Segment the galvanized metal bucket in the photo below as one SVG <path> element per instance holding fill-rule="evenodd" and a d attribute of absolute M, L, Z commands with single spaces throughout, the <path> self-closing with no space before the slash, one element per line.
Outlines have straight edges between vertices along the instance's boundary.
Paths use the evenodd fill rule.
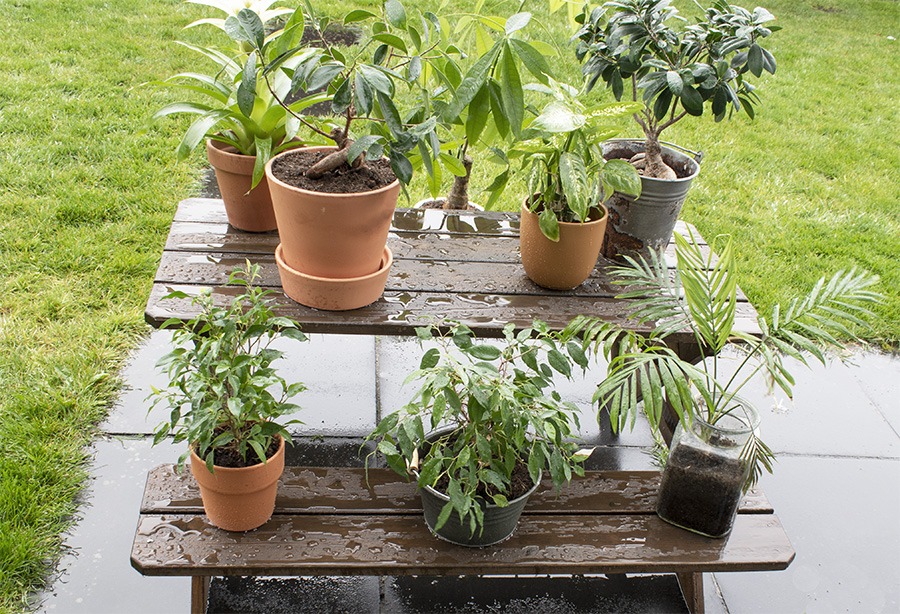
<path fill-rule="evenodd" d="M 638 199 L 616 192 L 604 202 L 610 212 L 602 253 L 606 258 L 619 258 L 624 255 L 648 257 L 651 249 L 660 254 L 670 241 L 674 228 L 692 181 L 699 172 L 699 164 L 702 154 L 667 143 L 662 149 L 663 161 L 675 171 L 679 178 L 675 180 L 662 180 L 642 176 L 642 193 Z M 628 159 L 644 151 L 644 140 L 613 139 L 602 144 L 602 152 L 605 159 Z"/>

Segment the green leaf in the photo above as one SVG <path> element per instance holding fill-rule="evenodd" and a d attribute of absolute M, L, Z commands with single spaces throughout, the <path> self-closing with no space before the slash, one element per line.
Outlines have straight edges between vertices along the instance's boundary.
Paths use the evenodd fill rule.
<path fill-rule="evenodd" d="M 567 377 L 571 377 L 571 366 L 569 361 L 558 349 L 552 349 L 548 351 L 547 357 L 551 367 Z"/>
<path fill-rule="evenodd" d="M 545 237 L 552 241 L 557 242 L 559 241 L 559 225 L 557 217 L 553 211 L 546 206 L 539 215 L 539 226 Z"/>
<path fill-rule="evenodd" d="M 436 348 L 431 348 L 423 354 L 420 364 L 420 369 L 430 369 L 436 366 L 440 359 L 440 351 Z"/>
<path fill-rule="evenodd" d="M 552 76 L 552 71 L 543 54 L 530 44 L 524 41 L 517 39 L 510 39 L 509 42 L 511 48 L 528 71 L 541 83 L 546 85 L 550 82 L 548 76 Z"/>
<path fill-rule="evenodd" d="M 404 132 L 404 128 L 398 111 L 391 97 L 380 92 L 377 92 L 376 97 L 382 116 L 392 135 L 396 138 Z"/>
<path fill-rule="evenodd" d="M 384 7 L 386 16 L 389 23 L 398 28 L 405 28 L 407 19 L 405 8 L 403 6 L 398 0 L 386 0 Z"/>
<path fill-rule="evenodd" d="M 560 179 L 566 199 L 568 208 L 574 213 L 580 222 L 587 222 L 589 210 L 592 205 L 592 191 L 584 162 L 578 154 L 570 152 L 563 152 L 559 159 L 559 173 Z"/>
<path fill-rule="evenodd" d="M 453 99 L 444 112 L 444 120 L 450 122 L 456 120 L 464 109 L 469 105 L 487 81 L 494 62 L 498 57 L 503 46 L 498 42 L 483 56 L 477 60 L 468 72 L 454 94 Z"/>
<path fill-rule="evenodd" d="M 468 113 L 465 126 L 467 139 L 471 143 L 476 143 L 486 125 L 490 112 L 490 95 L 488 87 L 484 84 L 477 92 L 468 105 Z"/>
<path fill-rule="evenodd" d="M 354 141 L 352 145 L 348 148 L 347 157 L 348 163 L 352 164 L 361 154 L 369 150 L 370 147 L 375 143 L 383 139 L 382 135 L 366 135 Z"/>
<path fill-rule="evenodd" d="M 361 65 L 358 67 L 359 73 L 371 87 L 374 91 L 382 93 L 388 96 L 393 96 L 394 92 L 393 84 L 391 80 L 385 73 L 378 69 L 367 65 Z"/>
<path fill-rule="evenodd" d="M 478 345 L 473 345 L 466 350 L 467 353 L 480 360 L 492 361 L 500 357 L 502 353 L 499 348 L 491 345 L 486 345 L 480 344 Z"/>
<path fill-rule="evenodd" d="M 272 145 L 272 141 L 271 137 L 263 138 L 256 136 L 255 143 L 256 153 L 252 177 L 251 190 L 257 186 L 264 176 L 265 172 L 265 166 L 271 157 Z"/>
<path fill-rule="evenodd" d="M 514 135 L 520 138 L 522 123 L 524 119 L 524 95 L 520 78 L 514 57 L 508 45 L 503 45 L 503 49 L 499 64 L 500 89 L 504 112 Z"/>
<path fill-rule="evenodd" d="M 531 19 L 531 13 L 525 12 L 521 12 L 511 16 L 506 20 L 505 27 L 505 34 L 508 36 L 517 31 L 527 26 Z"/>
<path fill-rule="evenodd" d="M 237 91 L 236 97 L 238 106 L 241 111 L 246 117 L 250 117 L 253 112 L 256 96 L 256 83 L 257 79 L 256 68 L 256 54 L 249 54 L 242 73 L 242 79 Z"/>
<path fill-rule="evenodd" d="M 607 189 L 605 196 L 610 197 L 612 191 L 618 192 L 636 197 L 640 195 L 642 186 L 640 175 L 637 172 L 632 164 L 625 160 L 617 159 L 606 161 L 602 171 L 602 182 Z"/>
<path fill-rule="evenodd" d="M 344 25 L 361 21 L 378 16 L 376 14 L 366 10 L 357 9 L 351 11 L 345 16 L 343 21 Z M 303 11 L 295 11 L 299 13 Z"/>
<path fill-rule="evenodd" d="M 337 115 L 343 115 L 350 106 L 351 104 L 351 95 L 352 93 L 349 79 L 344 79 L 338 87 L 332 99 L 332 111 Z"/>
<path fill-rule="evenodd" d="M 680 98 L 681 102 L 685 109 L 690 115 L 697 116 L 702 115 L 703 109 L 703 101 L 702 97 L 698 91 L 692 87 L 688 86 L 685 86 L 682 91 Z"/>
<path fill-rule="evenodd" d="M 553 101 L 545 107 L 539 116 L 531 123 L 530 127 L 539 130 L 551 133 L 568 133 L 583 127 L 587 120 L 586 116 L 573 110 L 568 106 L 561 102 L 557 101 Z"/>
<path fill-rule="evenodd" d="M 388 33 L 380 33 L 372 36 L 373 39 L 386 44 L 400 51 L 404 54 L 408 53 L 405 42 L 398 36 Z"/>
<path fill-rule="evenodd" d="M 446 168 L 456 177 L 465 177 L 466 173 L 466 170 L 463 164 L 457 157 L 443 151 L 440 155 L 440 159 Z"/>
<path fill-rule="evenodd" d="M 231 15 L 225 20 L 224 27 L 227 34 L 234 40 L 240 42 L 247 42 L 253 45 L 255 49 L 260 50 L 263 48 L 265 41 L 265 30 L 262 22 L 258 14 L 251 9 L 245 8 L 240 11 L 237 15 Z"/>
<path fill-rule="evenodd" d="M 764 61 L 762 49 L 758 44 L 752 44 L 748 50 L 747 63 L 747 67 L 754 76 L 761 77 L 764 66 Z"/>

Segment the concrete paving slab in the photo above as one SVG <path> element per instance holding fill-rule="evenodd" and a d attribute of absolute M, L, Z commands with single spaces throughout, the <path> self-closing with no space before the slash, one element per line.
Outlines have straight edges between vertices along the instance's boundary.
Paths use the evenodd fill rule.
<path fill-rule="evenodd" d="M 258 578 L 227 577 L 213 579 L 210 588 L 210 599 L 207 612 L 211 614 L 319 614 L 331 612 L 360 614 L 377 613 L 380 609 L 380 579 L 376 577 L 306 577 L 286 579 L 280 578 Z"/>
<path fill-rule="evenodd" d="M 162 463 L 173 462 L 183 450 L 181 445 L 162 444 L 152 449 L 148 440 L 123 440 L 104 438 L 95 442 L 91 478 L 83 495 L 84 502 L 79 511 L 81 517 L 70 533 L 64 536 L 66 553 L 60 562 L 51 588 L 37 597 L 38 611 L 50 614 L 158 614 L 164 612 L 186 611 L 190 602 L 190 580 L 185 578 L 163 578 L 143 577 L 128 565 L 140 502 L 149 468 Z"/>
<path fill-rule="evenodd" d="M 872 352 L 865 352 L 855 357 L 854 362 L 858 367 L 851 370 L 853 377 L 858 380 L 862 391 L 881 413 L 890 425 L 895 433 L 900 435 L 900 353 L 891 354 Z"/>
<path fill-rule="evenodd" d="M 796 559 L 786 571 L 776 572 L 734 573 L 715 575 L 730 612 L 775 614 L 805 612 L 887 613 L 900 611 L 900 482 L 900 460 L 846 459 L 783 456 L 778 461 L 775 475 L 763 477 L 762 486 L 782 522 L 797 553 Z"/>
<path fill-rule="evenodd" d="M 879 359 L 874 355 L 861 355 L 854 358 L 856 366 L 832 360 L 825 366 L 812 359 L 809 368 L 794 360 L 785 361 L 796 379 L 793 402 L 778 388 L 769 396 L 768 386 L 763 376 L 757 376 L 740 394 L 757 407 L 761 416 L 761 432 L 764 440 L 777 453 L 803 454 L 832 456 L 858 456 L 892 458 L 900 457 L 900 436 L 889 425 L 884 413 L 872 400 L 865 387 L 872 379 L 900 382 L 900 360 Z M 738 365 L 737 355 L 732 350 L 720 362 L 725 369 L 719 379 L 729 376 Z M 878 376 L 867 376 L 871 365 L 878 365 Z M 879 399 L 884 399 L 881 393 L 871 393 Z M 890 404 L 886 398 L 879 405 Z M 889 390 L 883 394 L 890 396 Z"/>
<path fill-rule="evenodd" d="M 309 389 L 293 400 L 303 408 L 295 417 L 305 423 L 291 430 L 305 435 L 340 436 L 362 436 L 371 431 L 375 424 L 375 344 L 374 337 L 353 335 L 310 335 L 309 343 L 298 343 L 291 340 L 280 340 L 272 346 L 285 352 L 286 356 L 274 365 L 288 382 L 303 381 Z M 125 386 L 108 419 L 101 427 L 105 432 L 113 434 L 151 434 L 154 426 L 166 416 L 162 409 L 147 414 L 151 402 L 147 398 L 153 387 L 162 388 L 168 384 L 167 376 L 155 367 L 156 361 L 172 347 L 171 331 L 154 331 L 133 354 L 122 374 Z"/>

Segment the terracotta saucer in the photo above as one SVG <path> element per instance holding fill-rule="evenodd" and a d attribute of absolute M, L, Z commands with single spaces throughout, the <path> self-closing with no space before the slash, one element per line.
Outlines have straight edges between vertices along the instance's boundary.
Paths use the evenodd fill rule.
<path fill-rule="evenodd" d="M 393 261 L 391 250 L 385 245 L 380 269 L 366 276 L 350 278 L 326 278 L 309 275 L 296 270 L 285 263 L 283 259 L 281 243 L 275 253 L 284 292 L 290 298 L 303 305 L 319 309 L 333 311 L 342 311 L 360 308 L 375 302 L 383 293 L 389 271 Z"/>

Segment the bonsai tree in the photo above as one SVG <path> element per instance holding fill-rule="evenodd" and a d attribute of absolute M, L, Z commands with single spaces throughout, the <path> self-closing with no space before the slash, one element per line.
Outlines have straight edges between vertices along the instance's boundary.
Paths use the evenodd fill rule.
<path fill-rule="evenodd" d="M 575 475 L 583 475 L 582 463 L 591 450 L 580 450 L 568 440 L 578 423 L 577 408 L 552 389 L 553 372 L 569 378 L 575 365 L 586 368 L 588 360 L 577 343 L 560 344 L 544 322 L 534 321 L 533 326 L 516 333 L 512 324 L 505 326 L 502 344 L 477 344 L 473 331 L 459 323 L 417 329 L 418 340 L 437 344 L 423 353 L 420 365 L 405 381 L 422 384 L 407 406 L 383 418 L 367 439 L 377 441 L 377 451 L 385 455 L 388 465 L 403 477 L 416 470 L 418 486 L 433 488 L 450 496 L 433 528 L 439 531 L 453 514 L 473 534 L 482 528 L 486 504 L 506 507 L 509 501 L 528 491 L 540 481 L 542 469 L 548 469 L 553 483 L 558 487 Z M 427 432 L 446 426 L 429 438 Z"/>
<path fill-rule="evenodd" d="M 640 179 L 633 166 L 622 160 L 604 161 L 600 147 L 601 143 L 617 133 L 617 128 L 610 122 L 635 110 L 635 104 L 619 103 L 587 107 L 577 99 L 578 92 L 570 86 L 550 80 L 548 87 L 539 88 L 554 97 L 522 133 L 522 140 L 515 143 L 507 155 L 510 160 L 521 159 L 521 169 L 528 172 L 528 208 L 539 215 L 540 228 L 544 235 L 552 241 L 559 241 L 559 222 L 587 222 L 590 211 L 603 201 L 605 195 L 616 191 L 639 197 L 641 190 Z M 505 189 L 505 180 L 494 180 L 494 190 Z M 504 173 L 509 174 L 509 167 Z"/>
<path fill-rule="evenodd" d="M 243 467 L 265 462 L 277 447 L 279 436 L 290 443 L 291 437 L 286 428 L 276 420 L 299 409 L 290 399 L 306 389 L 302 383 L 287 383 L 271 365 L 284 354 L 270 346 L 277 338 L 306 341 L 306 337 L 294 320 L 274 315 L 267 298 L 272 292 L 253 285 L 259 276 L 259 266 L 247 263 L 245 268 L 234 270 L 227 282 L 245 289 L 225 307 L 215 305 L 209 293 L 194 298 L 201 312 L 173 332 L 174 349 L 159 360 L 156 366 L 169 374 L 169 387 L 153 390 L 153 408 L 161 404 L 171 413 L 155 430 L 154 445 L 172 435 L 175 443 L 186 441 L 212 473 L 214 466 Z M 174 299 L 189 298 L 184 292 L 172 292 L 166 298 Z M 163 323 L 163 328 L 183 324 L 176 319 Z M 177 460 L 180 468 L 188 455 L 188 450 Z"/>
<path fill-rule="evenodd" d="M 252 178 L 252 187 L 256 186 L 264 175 L 265 164 L 277 153 L 304 144 L 296 139 L 300 124 L 293 115 L 327 98 L 323 94 L 307 96 L 286 106 L 281 101 L 288 96 L 291 81 L 283 75 L 270 81 L 262 78 L 266 66 L 290 49 L 297 49 L 305 27 L 302 11 L 293 12 L 283 27 L 266 36 L 264 24 L 275 16 L 284 15 L 283 10 L 266 11 L 268 3 L 264 2 L 257 8 L 260 13 L 246 7 L 224 19 L 206 19 L 193 22 L 189 27 L 204 23 L 215 24 L 228 34 L 235 46 L 226 51 L 210 47 L 200 47 L 182 42 L 178 43 L 211 60 L 215 68 L 206 73 L 192 72 L 176 74 L 160 84 L 202 97 L 202 102 L 188 99 L 168 104 L 153 115 L 154 121 L 171 115 L 185 113 L 197 116 L 186 132 L 176 150 L 177 160 L 186 159 L 196 147 L 207 138 L 235 148 L 241 154 L 256 157 Z M 248 42 L 249 37 L 255 42 L 252 46 Z"/>
<path fill-rule="evenodd" d="M 615 268 L 616 284 L 628 286 L 623 298 L 639 299 L 631 317 L 654 326 L 647 338 L 589 318 L 579 318 L 568 327 L 565 335 L 582 335 L 586 345 L 604 353 L 610 362 L 607 378 L 598 386 L 593 400 L 608 409 L 613 430 L 619 430 L 636 419 L 638 390 L 643 396 L 643 410 L 654 430 L 658 425 L 665 400 L 685 424 L 697 418 L 712 426 L 738 409 L 737 394 L 760 371 L 791 397 L 794 379 L 783 359 L 787 356 L 807 365 L 810 355 L 824 364 L 827 350 L 843 348 L 842 339 L 855 339 L 851 325 L 864 325 L 864 318 L 871 315 L 866 307 L 881 299 L 872 289 L 879 277 L 854 270 L 821 279 L 806 297 L 791 299 L 786 308 L 776 305 L 768 317 L 758 316 L 759 336 L 740 332 L 734 328 L 738 305 L 734 254 L 730 238 L 715 246 L 716 258 L 710 250 L 702 250 L 692 235 L 685 237 L 676 233 L 677 270 L 674 279 L 664 262 L 652 252 L 650 261 L 627 258 L 629 266 Z M 752 469 L 743 488 L 753 486 L 763 470 L 772 471 L 772 453 L 754 431 L 742 451 L 742 459 Z M 679 358 L 665 340 L 677 331 L 690 331 L 703 353 L 696 366 Z M 743 356 L 735 372 L 723 382 L 719 353 L 730 344 Z"/>
<path fill-rule="evenodd" d="M 436 131 L 437 119 L 432 115 L 402 113 L 395 104 L 398 85 L 414 87 L 423 65 L 431 56 L 411 53 L 428 42 L 415 28 L 406 27 L 406 10 L 398 0 L 387 0 L 381 16 L 358 8 L 345 15 L 344 25 L 371 21 L 368 30 L 358 45 L 350 49 L 340 50 L 324 41 L 323 48 L 308 49 L 301 45 L 286 50 L 266 65 L 264 76 L 267 82 L 284 75 L 290 78 L 290 92 L 314 91 L 326 86 L 334 118 L 320 118 L 304 115 L 293 105 L 287 105 L 279 92 L 276 97 L 299 123 L 303 125 L 319 139 L 326 139 L 337 146 L 337 150 L 308 169 L 305 175 L 315 179 L 344 165 L 356 168 L 365 165 L 366 159 L 378 159 L 387 154 L 392 170 L 401 183 L 406 184 L 412 179 L 413 168 L 409 158 L 416 152 L 431 161 L 440 154 Z M 251 46 L 262 61 L 265 42 L 259 21 L 254 14 L 241 12 L 238 17 L 241 27 L 240 38 Z M 320 31 L 326 30 L 327 20 L 317 18 L 307 3 L 309 21 Z M 360 125 L 369 130 L 367 134 L 358 133 Z"/>
<path fill-rule="evenodd" d="M 579 42 L 576 51 L 577 58 L 585 62 L 583 69 L 589 90 L 601 79 L 612 91 L 618 101 L 626 97 L 643 103 L 643 109 L 633 115 L 646 137 L 645 154 L 635 156 L 634 163 L 646 176 L 662 179 L 676 179 L 675 172 L 662 161 L 659 138 L 663 131 L 687 116 L 701 116 L 708 107 L 717 122 L 734 112 L 745 111 L 752 119 L 759 100 L 753 85 L 746 80 L 748 76 L 760 77 L 764 71 L 773 74 L 777 68 L 774 56 L 761 45 L 762 40 L 780 28 L 769 24 L 775 17 L 766 9 L 757 7 L 751 12 L 722 0 L 715 0 L 696 23 L 677 29 L 674 22 L 684 21 L 669 0 L 615 0 L 582 15 L 583 26 L 575 35 Z"/>

